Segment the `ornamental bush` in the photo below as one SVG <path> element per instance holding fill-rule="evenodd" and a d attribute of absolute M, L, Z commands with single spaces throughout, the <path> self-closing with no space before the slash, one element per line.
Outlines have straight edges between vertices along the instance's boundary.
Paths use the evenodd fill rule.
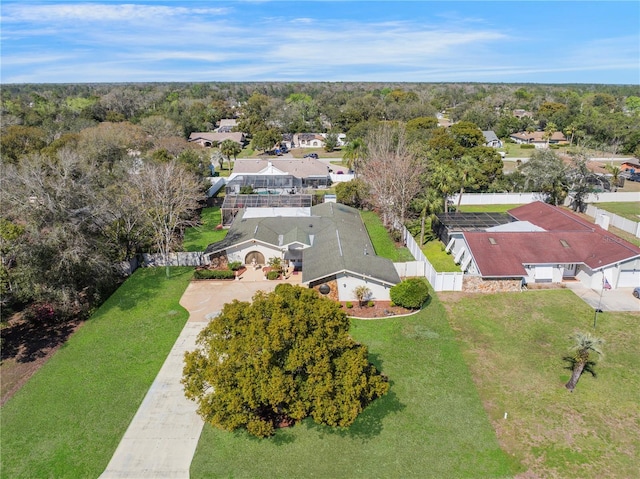
<path fill-rule="evenodd" d="M 392 287 L 390 291 L 390 298 L 393 303 L 400 306 L 411 309 L 419 309 L 429 297 L 428 287 L 424 281 L 418 278 L 410 278 Z"/>
<path fill-rule="evenodd" d="M 231 279 L 235 278 L 235 272 L 230 270 L 215 270 L 203 269 L 201 270 L 196 270 L 194 274 L 194 279 Z"/>
<path fill-rule="evenodd" d="M 280 276 L 280 271 L 269 271 L 266 276 L 268 280 L 277 280 Z"/>
<path fill-rule="evenodd" d="M 232 263 L 231 261 L 228 265 L 229 270 L 234 271 L 236 271 L 240 269 L 242 265 L 242 262 L 240 261 L 233 261 Z"/>

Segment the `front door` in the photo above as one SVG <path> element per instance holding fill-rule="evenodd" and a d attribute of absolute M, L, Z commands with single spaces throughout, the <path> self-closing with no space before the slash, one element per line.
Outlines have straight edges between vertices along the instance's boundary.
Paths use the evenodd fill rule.
<path fill-rule="evenodd" d="M 253 265 L 251 264 L 260 265 L 265 265 L 265 259 L 263 254 L 257 251 L 251 251 L 246 255 L 245 260 L 245 265 Z"/>

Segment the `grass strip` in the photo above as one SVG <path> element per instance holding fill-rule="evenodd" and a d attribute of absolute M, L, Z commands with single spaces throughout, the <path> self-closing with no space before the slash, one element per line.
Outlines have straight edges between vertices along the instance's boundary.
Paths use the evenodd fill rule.
<path fill-rule="evenodd" d="M 415 261 L 415 260 L 408 249 L 405 247 L 398 248 L 390 237 L 388 232 L 377 213 L 373 211 L 361 211 L 360 213 L 374 248 L 376 255 L 389 259 L 395 262 Z"/>
<path fill-rule="evenodd" d="M 178 304 L 192 274 L 193 268 L 171 268 L 171 278 L 166 278 L 164 268 L 138 269 L 55 354 L 0 411 L 1 425 L 1 463 L 2 478 L 81 478 L 98 477 L 105 469 L 117 446 L 188 318 L 188 312 Z"/>

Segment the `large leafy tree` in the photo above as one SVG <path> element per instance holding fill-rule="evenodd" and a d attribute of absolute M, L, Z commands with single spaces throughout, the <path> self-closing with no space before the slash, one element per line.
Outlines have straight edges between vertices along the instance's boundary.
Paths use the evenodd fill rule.
<path fill-rule="evenodd" d="M 573 345 L 569 348 L 573 355 L 571 358 L 572 368 L 572 373 L 571 377 L 565 386 L 569 391 L 573 392 L 583 372 L 588 367 L 592 367 L 594 363 L 590 359 L 592 353 L 602 357 L 603 355 L 602 347 L 605 343 L 604 339 L 594 336 L 589 333 L 576 332 L 575 334 L 571 335 L 569 339 L 573 340 Z"/>
<path fill-rule="evenodd" d="M 367 348 L 355 342 L 349 334 L 349 320 L 334 302 L 319 296 L 315 290 L 284 284 L 271 293 L 258 292 L 251 303 L 235 301 L 224 306 L 222 313 L 205 328 L 198 337 L 196 350 L 186 353 L 183 379 L 186 396 L 198 403 L 198 411 L 205 421 L 224 430 L 246 429 L 251 434 L 261 437 L 272 435 L 276 427 L 298 421 L 310 416 L 318 423 L 347 428 L 372 400 L 385 394 L 389 387 L 387 380 L 368 360 Z"/>
<path fill-rule="evenodd" d="M 530 191 L 546 193 L 548 202 L 557 206 L 563 201 L 566 196 L 568 190 L 567 179 L 567 169 L 564 163 L 553 150 L 547 149 L 539 149 L 534 151 L 529 161 L 521 166 L 520 170 L 525 178 L 525 190 Z"/>

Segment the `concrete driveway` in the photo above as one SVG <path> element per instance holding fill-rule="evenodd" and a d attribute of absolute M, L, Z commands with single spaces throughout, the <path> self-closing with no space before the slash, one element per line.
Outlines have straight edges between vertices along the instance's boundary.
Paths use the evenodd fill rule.
<path fill-rule="evenodd" d="M 182 374 L 184 352 L 195 349 L 197 335 L 222 308 L 224 304 L 233 300 L 249 301 L 257 291 L 272 291 L 280 281 L 240 281 L 221 282 L 209 281 L 191 282 L 179 303 L 190 312 L 189 319 L 125 433 L 105 471 L 99 478 L 104 479 L 126 478 L 133 479 L 156 479 L 161 478 L 188 479 L 190 465 L 197 446 L 204 422 L 196 412 L 196 404 L 186 399 L 180 381 Z"/>
<path fill-rule="evenodd" d="M 588 288 L 577 282 L 566 283 L 567 287 L 588 304 L 595 309 L 598 308 L 604 311 L 625 311 L 640 312 L 640 300 L 636 299 L 632 294 L 633 288 L 621 288 L 601 291 Z"/>

